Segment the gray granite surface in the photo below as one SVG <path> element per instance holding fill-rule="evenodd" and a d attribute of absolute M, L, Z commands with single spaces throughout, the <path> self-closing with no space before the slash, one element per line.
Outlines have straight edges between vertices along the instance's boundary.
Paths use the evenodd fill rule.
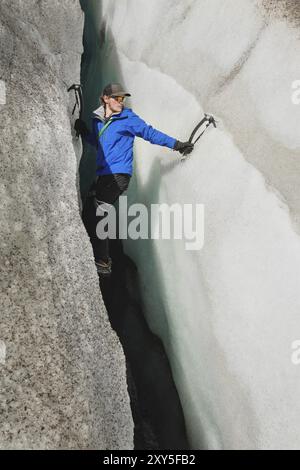
<path fill-rule="evenodd" d="M 66 87 L 79 80 L 82 45 L 83 14 L 77 0 L 53 0 L 35 1 L 1 0 L 0 7 L 0 198 L 1 266 L 0 283 L 0 372 L 1 376 L 0 399 L 0 449 L 56 449 L 67 448 L 131 449 L 133 440 L 133 426 L 127 389 L 124 353 L 109 323 L 99 288 L 91 247 L 80 217 L 77 168 L 81 148 L 74 138 L 70 120 L 73 98 L 66 91 Z"/>

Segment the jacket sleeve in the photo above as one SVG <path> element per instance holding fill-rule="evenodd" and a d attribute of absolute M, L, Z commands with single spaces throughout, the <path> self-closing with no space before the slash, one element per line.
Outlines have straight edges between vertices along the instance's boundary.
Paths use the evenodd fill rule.
<path fill-rule="evenodd" d="M 156 145 L 165 146 L 173 150 L 176 142 L 176 139 L 165 134 L 156 129 L 149 125 L 144 121 L 136 114 L 130 121 L 128 128 L 129 133 L 135 136 L 140 137 L 149 142 Z"/>
<path fill-rule="evenodd" d="M 92 123 L 92 131 L 85 135 L 83 135 L 83 138 L 86 142 L 95 147 L 97 147 L 98 143 L 97 134 L 96 121 L 93 120 Z"/>

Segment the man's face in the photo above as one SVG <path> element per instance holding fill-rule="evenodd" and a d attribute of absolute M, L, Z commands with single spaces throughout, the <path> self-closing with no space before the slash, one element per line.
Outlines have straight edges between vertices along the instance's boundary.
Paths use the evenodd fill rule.
<path fill-rule="evenodd" d="M 116 97 L 108 96 L 104 96 L 103 98 L 105 103 L 109 110 L 113 113 L 120 113 L 122 110 L 124 106 L 124 102 L 123 97 Z"/>

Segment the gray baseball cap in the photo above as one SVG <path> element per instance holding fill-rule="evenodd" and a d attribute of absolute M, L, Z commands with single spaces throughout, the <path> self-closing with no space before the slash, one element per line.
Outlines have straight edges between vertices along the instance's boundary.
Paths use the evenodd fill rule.
<path fill-rule="evenodd" d="M 121 84 L 115 83 L 111 83 L 107 85 L 106 85 L 104 89 L 103 90 L 102 96 L 106 95 L 109 96 L 130 96 L 132 95 L 125 91 Z"/>

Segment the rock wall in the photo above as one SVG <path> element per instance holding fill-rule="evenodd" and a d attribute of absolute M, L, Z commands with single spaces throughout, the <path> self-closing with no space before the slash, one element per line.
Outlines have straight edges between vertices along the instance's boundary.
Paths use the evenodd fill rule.
<path fill-rule="evenodd" d="M 81 150 L 79 142 L 73 139 L 70 117 L 75 97 L 67 95 L 67 87 L 79 80 L 82 45 L 83 15 L 78 0 L 25 0 L 2 0 L 0 7 L 0 83 L 1 173 L 0 185 L 1 243 L 1 324 L 0 333 L 1 405 L 0 448 L 5 449 L 15 448 L 48 449 L 74 448 L 129 449 L 133 444 L 133 426 L 126 384 L 125 363 L 123 351 L 115 334 L 111 329 L 100 292 L 90 244 L 80 218 L 77 167 Z"/>

